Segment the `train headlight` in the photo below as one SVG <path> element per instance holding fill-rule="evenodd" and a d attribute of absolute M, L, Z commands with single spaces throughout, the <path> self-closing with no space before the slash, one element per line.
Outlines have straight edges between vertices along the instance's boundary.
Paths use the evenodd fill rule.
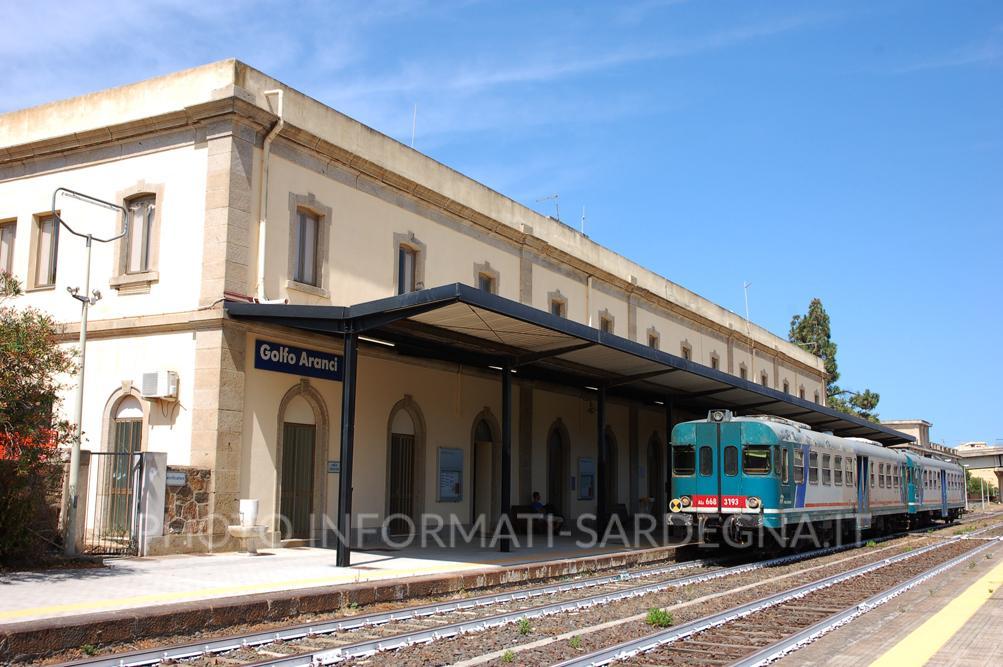
<path fill-rule="evenodd" d="M 680 498 L 680 502 L 682 506 L 683 507 L 690 507 L 692 503 L 691 498 L 688 496 L 683 496 Z"/>
<path fill-rule="evenodd" d="M 761 500 L 757 497 L 753 496 L 748 498 L 746 503 L 748 508 L 754 509 L 758 509 L 761 505 Z"/>

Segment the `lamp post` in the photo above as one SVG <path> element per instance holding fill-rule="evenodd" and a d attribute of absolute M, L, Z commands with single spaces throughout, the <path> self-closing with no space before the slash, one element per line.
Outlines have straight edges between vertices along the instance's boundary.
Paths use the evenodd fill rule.
<path fill-rule="evenodd" d="M 66 533 L 65 552 L 69 555 L 76 554 L 76 530 L 82 434 L 82 421 L 86 355 L 88 308 L 102 298 L 99 290 L 90 290 L 90 279 L 91 259 L 93 242 L 109 243 L 122 238 L 127 232 L 127 210 L 122 206 L 71 190 L 60 187 L 53 192 L 51 212 L 54 218 L 70 233 L 85 240 L 86 253 L 84 285 L 82 295 L 79 288 L 67 288 L 70 295 L 81 303 L 81 317 L 79 342 L 80 350 L 80 365 L 75 410 L 76 433 L 72 442 L 65 523 Z M 83 201 L 83 202 L 122 212 L 122 231 L 113 237 L 102 238 L 76 231 L 62 219 L 56 209 L 56 200 L 60 194 Z"/>

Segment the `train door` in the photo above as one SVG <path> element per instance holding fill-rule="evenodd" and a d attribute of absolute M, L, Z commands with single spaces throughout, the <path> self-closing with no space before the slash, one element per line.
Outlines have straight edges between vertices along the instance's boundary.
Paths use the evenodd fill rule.
<path fill-rule="evenodd" d="M 947 497 L 946 470 L 939 470 L 941 505 L 941 514 L 942 518 L 946 518 L 948 515 L 948 501 Z"/>
<path fill-rule="evenodd" d="M 857 507 L 859 512 L 869 512 L 869 457 L 863 456 L 858 456 L 856 460 L 857 464 L 856 477 L 858 482 L 857 487 Z"/>
<path fill-rule="evenodd" d="M 784 509 L 793 507 L 796 493 L 792 471 L 793 449 L 798 446 L 796 443 L 790 443 L 780 442 L 775 448 L 775 458 L 777 471 L 776 472 L 780 485 L 780 507 Z"/>
<path fill-rule="evenodd" d="M 721 505 L 721 491 L 720 482 L 721 478 L 720 423 L 696 423 L 696 488 L 693 500 L 694 508 L 719 510 Z"/>

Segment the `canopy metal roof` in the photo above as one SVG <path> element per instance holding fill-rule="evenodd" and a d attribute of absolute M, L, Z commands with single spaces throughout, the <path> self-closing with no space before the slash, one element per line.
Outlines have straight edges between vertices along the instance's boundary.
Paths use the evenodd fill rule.
<path fill-rule="evenodd" d="M 399 354 L 452 361 L 476 366 L 513 368 L 522 377 L 587 388 L 605 386 L 610 395 L 620 395 L 651 402 L 673 401 L 673 405 L 700 412 L 715 408 L 727 408 L 740 415 L 767 414 L 792 419 L 820 431 L 830 431 L 839 436 L 865 437 L 885 445 L 912 442 L 914 438 L 891 428 L 828 408 L 593 328 L 469 286 L 457 283 L 345 307 L 250 303 L 229 301 L 224 305 L 230 317 L 267 322 L 313 332 L 340 335 L 351 331 L 366 337 L 393 343 Z"/>

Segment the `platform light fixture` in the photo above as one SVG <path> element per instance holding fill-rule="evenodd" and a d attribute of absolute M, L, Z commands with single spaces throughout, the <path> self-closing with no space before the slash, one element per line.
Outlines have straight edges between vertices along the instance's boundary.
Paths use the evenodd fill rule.
<path fill-rule="evenodd" d="M 395 343 L 383 340 L 359 335 L 357 340 L 363 341 L 374 344 L 390 347 L 396 347 Z"/>

